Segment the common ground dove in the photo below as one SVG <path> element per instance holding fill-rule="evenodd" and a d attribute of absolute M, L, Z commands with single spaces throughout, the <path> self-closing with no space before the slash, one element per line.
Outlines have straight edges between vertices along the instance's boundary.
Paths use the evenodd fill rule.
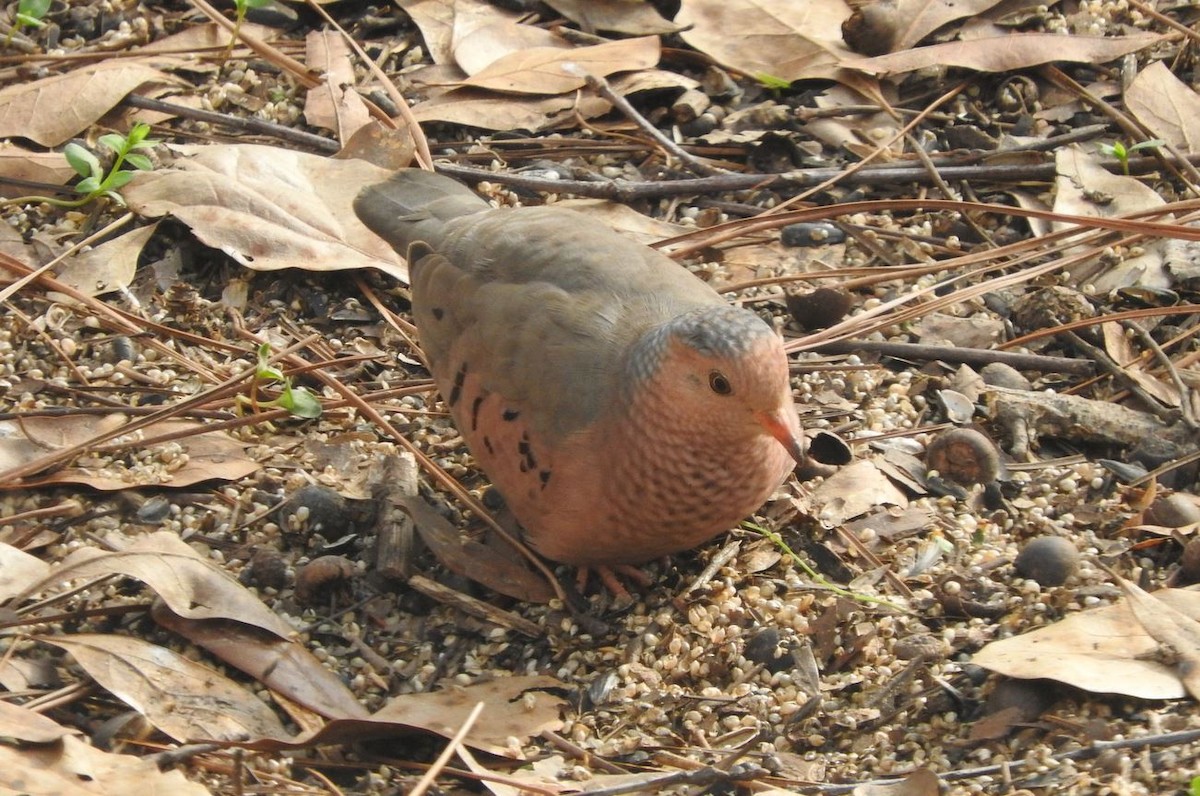
<path fill-rule="evenodd" d="M 581 213 L 552 206 L 497 210 L 457 181 L 425 171 L 407 170 L 361 191 L 353 206 L 361 221 L 409 259 L 414 317 L 432 375 L 472 453 L 504 497 L 532 547 L 551 560 L 590 567 L 640 563 L 695 546 L 728 529 L 759 507 L 802 457 L 800 431 L 789 384 L 787 362 L 780 337 L 752 311 L 733 306 L 675 262 Z"/>

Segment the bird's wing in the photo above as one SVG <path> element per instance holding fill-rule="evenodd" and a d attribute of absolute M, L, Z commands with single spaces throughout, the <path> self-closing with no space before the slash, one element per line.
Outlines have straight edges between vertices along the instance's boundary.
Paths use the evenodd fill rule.
<path fill-rule="evenodd" d="M 552 442 L 591 424 L 613 396 L 626 336 L 620 326 L 621 316 L 611 312 L 612 302 L 594 294 L 573 294 L 549 283 L 514 283 L 485 279 L 436 252 L 411 258 L 414 314 L 425 354 L 462 431 L 470 437 L 472 405 L 482 394 L 505 404 L 499 410 L 520 414 L 533 433 Z"/>

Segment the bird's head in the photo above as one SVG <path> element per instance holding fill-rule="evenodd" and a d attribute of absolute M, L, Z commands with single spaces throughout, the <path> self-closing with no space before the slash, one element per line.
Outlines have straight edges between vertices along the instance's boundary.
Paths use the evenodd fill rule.
<path fill-rule="evenodd" d="M 789 381 L 788 365 L 782 339 L 752 311 L 728 305 L 713 305 L 692 310 L 672 319 L 654 331 L 651 354 L 635 365 L 635 377 L 652 380 L 667 406 L 691 424 L 701 424 L 735 435 L 754 435 L 765 433 L 778 440 L 798 463 L 804 460 L 802 440 Z"/>

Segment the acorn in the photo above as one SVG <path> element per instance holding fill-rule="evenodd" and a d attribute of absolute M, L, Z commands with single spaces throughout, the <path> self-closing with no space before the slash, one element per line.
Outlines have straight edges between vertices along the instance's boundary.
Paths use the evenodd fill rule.
<path fill-rule="evenodd" d="M 938 471 L 942 477 L 962 485 L 985 484 L 997 480 L 1003 470 L 999 451 L 996 446 L 985 434 L 975 428 L 964 427 L 945 430 L 929 443 L 925 455 L 926 467 Z"/>
<path fill-rule="evenodd" d="M 1078 570 L 1079 554 L 1075 546 L 1063 537 L 1053 536 L 1042 536 L 1029 541 L 1018 555 L 1014 562 L 1015 569 L 1021 576 L 1035 581 L 1042 586 L 1061 586 Z"/>

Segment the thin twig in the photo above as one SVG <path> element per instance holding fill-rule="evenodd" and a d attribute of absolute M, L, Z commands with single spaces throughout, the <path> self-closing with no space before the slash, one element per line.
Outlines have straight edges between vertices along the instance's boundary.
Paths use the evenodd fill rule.
<path fill-rule="evenodd" d="M 1165 423 L 1170 424 L 1180 420 L 1179 410 L 1164 406 L 1162 402 L 1152 395 L 1103 349 L 1085 340 L 1075 332 L 1069 331 L 1064 333 L 1072 343 L 1105 369 L 1114 379 L 1138 398 L 1149 411 Z"/>
<path fill-rule="evenodd" d="M 933 183 L 942 193 L 946 199 L 960 201 L 963 197 L 951 189 L 942 176 L 928 154 L 916 139 L 910 133 L 905 136 L 913 150 L 928 172 Z M 994 247 L 994 241 L 990 233 L 981 226 L 972 214 L 963 214 L 962 219 L 974 230 L 981 240 Z"/>
<path fill-rule="evenodd" d="M 540 733 L 540 737 L 554 747 L 583 762 L 591 768 L 605 773 L 621 775 L 630 773 L 627 769 L 623 768 L 592 751 L 583 748 L 561 735 L 549 730 L 544 730 Z"/>
<path fill-rule="evenodd" d="M 322 5 L 314 0 L 308 0 L 307 5 L 324 19 L 326 23 L 336 28 L 346 42 L 354 51 L 367 68 L 381 85 L 399 111 L 407 130 L 413 141 L 417 163 L 426 170 L 433 170 L 433 160 L 427 139 L 407 102 L 399 90 L 378 65 L 370 57 L 354 37 L 349 35 L 325 10 Z M 387 116 L 373 103 L 367 102 L 373 114 Z M 395 119 L 387 119 L 391 126 L 396 127 Z"/>
<path fill-rule="evenodd" d="M 823 354 L 843 354 L 867 352 L 903 359 L 926 361 L 941 361 L 978 366 L 994 363 L 1003 363 L 1024 371 L 1063 373 L 1085 376 L 1095 375 L 1095 365 L 1090 360 L 1019 353 L 1001 350 L 882 341 L 868 341 L 849 339 L 843 339 L 820 344 L 808 350 Z"/>
<path fill-rule="evenodd" d="M 722 547 L 702 571 L 687 587 L 680 591 L 676 599 L 678 601 L 695 591 L 713 579 L 721 568 L 730 561 L 735 558 L 741 546 L 741 541 L 733 540 Z M 682 603 L 677 601 L 676 608 L 681 607 Z"/>
<path fill-rule="evenodd" d="M 845 186 L 897 185 L 902 183 L 929 184 L 931 180 L 927 169 L 917 166 L 880 166 L 849 173 L 840 168 L 803 169 L 774 174 L 746 174 L 730 173 L 692 179 L 636 182 L 625 180 L 562 180 L 541 178 L 513 172 L 501 172 L 439 161 L 434 167 L 437 171 L 467 182 L 487 181 L 545 193 L 566 194 L 624 202 L 684 195 L 699 195 L 764 188 L 808 188 L 821 185 L 831 180 Z M 938 173 L 946 181 L 1006 182 L 1051 181 L 1057 176 L 1057 165 L 1051 162 L 1037 164 L 938 166 Z M 1148 156 L 1129 159 L 1129 174 L 1142 174 L 1159 168 L 1159 161 Z M 1122 173 L 1121 164 L 1113 158 L 1100 162 L 1101 166 L 1113 173 Z M 1200 155 L 1190 155 L 1187 160 L 1200 162 Z"/>
<path fill-rule="evenodd" d="M 1138 120 L 1113 106 L 1102 98 L 1097 96 L 1053 65 L 1045 65 L 1039 70 L 1051 82 L 1072 93 L 1112 119 L 1131 137 L 1137 140 L 1148 140 L 1153 138 L 1153 132 Z M 1183 183 L 1195 194 L 1200 190 L 1197 186 L 1200 181 L 1200 173 L 1189 159 L 1180 152 L 1170 142 L 1164 141 L 1160 146 L 1153 149 L 1151 156 Z M 1170 159 L 1164 155 L 1163 150 L 1170 154 Z"/>
<path fill-rule="evenodd" d="M 1192 409 L 1191 393 L 1190 389 L 1182 379 L 1174 364 L 1148 330 L 1131 321 L 1124 321 L 1121 326 L 1131 331 L 1152 351 L 1154 356 L 1162 365 L 1179 394 L 1180 400 L 1180 410 L 1183 422 L 1193 429 L 1198 428 L 1197 419 Z"/>
<path fill-rule="evenodd" d="M 729 771 L 723 771 L 713 767 L 707 766 L 691 771 L 678 771 L 649 775 L 634 782 L 618 784 L 609 787 L 593 788 L 587 791 L 588 796 L 619 796 L 623 794 L 643 792 L 663 792 L 670 787 L 689 785 L 704 786 L 708 789 L 724 790 L 713 786 L 746 783 L 769 776 L 769 772 L 753 764 L 742 764 L 734 767 Z"/>
<path fill-rule="evenodd" d="M 775 214 L 795 205 L 824 190 L 838 184 L 844 185 L 851 184 L 846 181 L 851 175 L 864 170 L 870 162 L 888 152 L 892 145 L 900 141 L 914 129 L 924 122 L 927 116 L 965 90 L 973 81 L 967 80 L 956 85 L 937 98 L 932 103 L 889 138 L 879 142 L 874 151 L 858 162 L 838 174 L 820 183 L 766 211 L 763 215 Z M 948 179 L 944 173 L 939 179 Z"/>
<path fill-rule="evenodd" d="M 495 606 L 418 574 L 413 574 L 406 582 L 408 586 L 434 600 L 497 626 L 513 630 L 531 638 L 538 638 L 545 634 L 544 629 L 535 623 L 523 617 Z"/>
<path fill-rule="evenodd" d="M 226 748 L 224 745 L 212 743 L 188 744 L 172 749 L 146 756 L 144 760 L 154 763 L 160 771 L 166 771 L 199 755 L 220 751 Z"/>
<path fill-rule="evenodd" d="M 1142 13 L 1166 25 L 1191 40 L 1194 45 L 1200 43 L 1200 33 L 1163 14 L 1141 0 L 1128 0 L 1129 5 L 1137 9 Z"/>
<path fill-rule="evenodd" d="M 688 152 L 664 134 L 638 111 L 632 105 L 626 98 L 614 91 L 605 78 L 584 72 L 581 74 L 589 87 L 633 122 L 668 152 L 697 173 L 709 176 L 730 173 L 722 169 L 710 165 Z"/>
<path fill-rule="evenodd" d="M 226 30 L 231 35 L 231 44 L 236 38 L 263 58 L 283 71 L 288 72 L 307 88 L 315 88 L 321 84 L 320 76 L 299 61 L 283 53 L 244 29 L 240 29 L 205 0 L 189 0 L 193 5 L 212 21 Z"/>
<path fill-rule="evenodd" d="M 227 127 L 235 131 L 239 131 L 272 137 L 282 141 L 311 148 L 319 152 L 328 153 L 337 152 L 340 147 L 334 140 L 253 117 L 241 117 L 170 103 L 131 93 L 124 97 L 122 104 L 132 107 L 164 113 L 179 117 Z"/>
<path fill-rule="evenodd" d="M 458 749 L 478 718 L 485 706 L 485 702 L 479 701 L 473 708 L 459 729 L 422 777 L 409 792 L 409 796 L 423 796 Z"/>
<path fill-rule="evenodd" d="M 1187 465 L 1200 461 L 1200 451 L 1196 451 L 1179 457 L 1163 464 L 1147 473 L 1129 482 L 1128 486 L 1133 487 L 1137 487 L 1156 480 L 1163 475 Z"/>

